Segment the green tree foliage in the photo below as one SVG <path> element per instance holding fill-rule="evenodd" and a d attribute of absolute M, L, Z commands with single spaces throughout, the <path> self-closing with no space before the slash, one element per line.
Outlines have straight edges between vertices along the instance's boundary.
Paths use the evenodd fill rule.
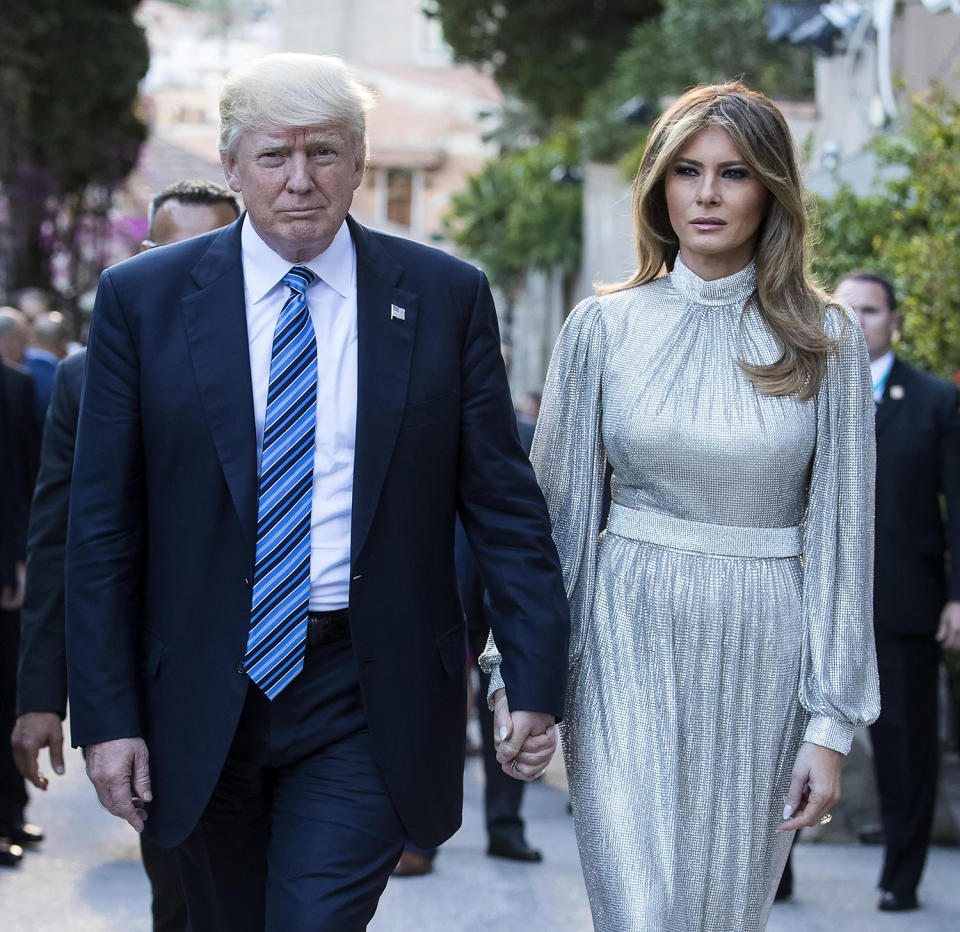
<path fill-rule="evenodd" d="M 4 232 L 4 283 L 9 290 L 26 285 L 50 286 L 50 261 L 57 225 L 65 213 L 75 218 L 92 199 L 103 205 L 104 192 L 110 192 L 133 168 L 147 128 L 134 110 L 139 80 L 145 75 L 149 59 L 145 36 L 132 19 L 138 0 L 5 0 L 0 6 L 0 33 L 4 37 L 0 76 L 0 196 L 6 204 L 7 226 Z"/>
<path fill-rule="evenodd" d="M 506 154 L 488 162 L 482 170 L 469 178 L 466 190 L 455 197 L 447 221 L 448 231 L 454 243 L 484 268 L 493 284 L 502 290 L 511 303 L 528 269 L 550 270 L 559 267 L 568 277 L 576 272 L 580 265 L 581 186 L 563 173 L 577 163 L 576 150 L 568 134 L 558 134 L 542 144 Z"/>
<path fill-rule="evenodd" d="M 841 275 L 857 267 L 872 268 L 889 276 L 897 284 L 904 321 L 898 352 L 930 371 L 952 379 L 960 372 L 960 102 L 943 86 L 935 83 L 927 94 L 913 98 L 905 128 L 900 136 L 882 137 L 873 144 L 881 166 L 893 177 L 879 184 L 873 193 L 861 198 L 842 187 L 832 199 L 820 200 L 821 230 L 814 269 L 823 282 L 831 287 Z"/>
<path fill-rule="evenodd" d="M 635 28 L 626 49 L 613 62 L 606 80 L 590 95 L 585 106 L 582 134 L 587 157 L 602 160 L 613 160 L 642 142 L 646 129 L 625 123 L 617 110 L 630 99 L 641 96 L 649 102 L 651 118 L 656 116 L 657 103 L 663 95 L 678 94 L 694 85 L 740 78 L 748 85 L 770 95 L 793 99 L 809 98 L 813 92 L 812 55 L 807 49 L 785 43 L 771 43 L 766 37 L 765 13 L 767 0 L 741 0 L 734 4 L 721 0 L 664 0 L 662 15 Z"/>
<path fill-rule="evenodd" d="M 495 79 L 503 89 L 529 102 L 545 117 L 578 115 L 586 93 L 604 79 L 614 57 L 627 45 L 632 28 L 660 13 L 660 0 L 436 0 L 425 8 L 441 22 L 445 38 L 458 61 L 491 67 Z"/>

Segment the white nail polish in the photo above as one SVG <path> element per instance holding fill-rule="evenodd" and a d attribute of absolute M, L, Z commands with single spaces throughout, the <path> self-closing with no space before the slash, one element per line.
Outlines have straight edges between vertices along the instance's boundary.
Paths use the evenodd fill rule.
<path fill-rule="evenodd" d="M 793 812 L 793 807 L 788 804 L 784 806 L 783 813 L 783 819 L 786 820 L 790 818 Z"/>
<path fill-rule="evenodd" d="M 506 726 L 501 726 L 499 730 L 499 736 L 501 741 L 505 740 L 507 736 L 507 731 L 508 731 Z"/>

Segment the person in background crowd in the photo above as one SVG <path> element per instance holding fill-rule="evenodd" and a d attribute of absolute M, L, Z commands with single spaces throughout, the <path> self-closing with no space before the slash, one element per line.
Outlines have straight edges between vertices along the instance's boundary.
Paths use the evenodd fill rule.
<path fill-rule="evenodd" d="M 92 320 L 72 486 L 67 549 L 67 652 L 72 741 L 86 747 L 87 771 L 106 809 L 178 852 L 191 925 L 198 930 L 310 929 L 349 932 L 366 928 L 407 836 L 428 847 L 449 838 L 461 821 L 465 718 L 465 634 L 454 569 L 453 520 L 459 512 L 489 587 L 497 636 L 508 641 L 518 679 L 510 725 L 520 740 L 549 733 L 563 702 L 568 613 L 545 504 L 517 438 L 492 297 L 480 270 L 439 250 L 364 229 L 347 214 L 366 165 L 365 116 L 370 94 L 333 57 L 288 53 L 261 58 L 228 76 L 221 98 L 221 157 L 228 182 L 247 207 L 242 220 L 221 231 L 145 253 L 103 273 Z"/>
<path fill-rule="evenodd" d="M 887 912 L 917 909 L 917 893 L 931 837 L 939 765 L 937 684 L 941 649 L 960 650 L 960 402 L 957 387 L 904 362 L 895 354 L 891 344 L 901 322 L 892 283 L 873 271 L 857 271 L 846 276 L 837 284 L 836 298 L 850 305 L 860 321 L 868 347 L 876 411 L 877 472 L 876 477 L 876 548 L 874 594 L 874 621 L 881 700 L 881 715 L 871 729 L 885 847 L 878 908 Z"/>
<path fill-rule="evenodd" d="M 69 343 L 69 331 L 63 315 L 56 311 L 41 313 L 32 323 L 32 340 L 26 350 L 24 364 L 33 377 L 37 395 L 37 409 L 38 421 L 42 428 L 49 403 L 56 369 L 60 361 L 66 357 Z"/>
<path fill-rule="evenodd" d="M 639 268 L 632 277 L 573 309 L 558 339 L 548 374 L 531 457 L 549 507 L 571 606 L 571 649 L 563 741 L 575 826 L 594 923 L 603 932 L 708 928 L 713 932 L 756 932 L 764 928 L 794 830 L 828 818 L 855 728 L 872 722 L 880 710 L 872 631 L 873 431 L 867 352 L 856 320 L 819 288 L 809 274 L 803 183 L 789 127 L 776 103 L 738 83 L 692 88 L 661 116 L 651 130 L 636 178 L 632 211 Z M 515 687 L 507 650 L 492 643 L 481 659 L 491 674 L 496 715 Z M 508 737 L 497 750 L 500 761 L 528 778 L 527 751 Z M 612 504 L 601 535 L 605 464 L 612 466 Z"/>
<path fill-rule="evenodd" d="M 148 216 L 148 237 L 142 244 L 144 250 L 157 246 L 174 243 L 218 229 L 231 223 L 239 216 L 239 206 L 236 198 L 230 190 L 219 184 L 200 180 L 186 180 L 169 185 L 154 197 L 150 205 Z"/>
<path fill-rule="evenodd" d="M 33 381 L 29 374 L 4 364 L 0 368 L 0 735 L 7 735 L 15 719 L 16 671 L 20 614 L 24 593 L 26 536 L 29 505 L 39 461 L 40 436 L 35 416 L 36 398 Z M 15 866 L 21 861 L 23 844 L 39 842 L 43 837 L 43 829 L 25 822 L 24 813 L 28 800 L 24 779 L 17 770 L 9 741 L 0 739 L 0 866 Z"/>
<path fill-rule="evenodd" d="M 25 315 L 14 307 L 0 307 L 0 362 L 7 366 L 23 371 L 27 347 L 30 339 L 30 325 Z"/>
<path fill-rule="evenodd" d="M 64 558 L 72 467 L 86 351 L 81 350 L 64 360 L 57 369 L 43 440 L 43 453 L 32 509 L 27 550 L 26 592 L 22 612 L 16 722 L 11 739 L 16 762 L 21 774 L 42 791 L 48 787 L 47 777 L 39 770 L 39 750 L 48 747 L 51 767 L 58 775 L 64 772 L 62 721 L 66 714 L 67 690 L 64 620 Z M 229 224 L 240 215 L 236 200 L 226 187 L 203 181 L 181 181 L 164 189 L 152 200 L 148 238 L 151 245 L 171 244 Z M 153 932 L 177 932 L 186 928 L 186 907 L 173 855 L 140 836 L 143 862 L 152 886 Z"/>
<path fill-rule="evenodd" d="M 16 291 L 12 297 L 12 304 L 20 310 L 31 323 L 44 314 L 52 311 L 52 299 L 50 293 L 40 287 L 30 286 Z"/>

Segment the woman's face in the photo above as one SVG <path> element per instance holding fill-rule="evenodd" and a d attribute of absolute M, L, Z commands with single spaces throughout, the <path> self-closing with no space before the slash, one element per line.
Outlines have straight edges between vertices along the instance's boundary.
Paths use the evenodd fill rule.
<path fill-rule="evenodd" d="M 747 266 L 754 253 L 758 229 L 765 215 L 769 197 L 766 188 L 751 172 L 725 129 L 719 126 L 707 126 L 696 134 L 684 145 L 668 168 L 665 178 L 665 196 L 671 225 L 678 238 L 681 258 L 686 266 L 706 281 L 734 274 Z"/>

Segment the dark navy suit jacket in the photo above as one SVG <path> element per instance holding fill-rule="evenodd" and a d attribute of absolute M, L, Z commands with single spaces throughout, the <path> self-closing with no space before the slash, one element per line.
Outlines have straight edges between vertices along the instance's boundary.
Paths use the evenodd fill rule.
<path fill-rule="evenodd" d="M 240 245 L 241 219 L 228 228 L 131 258 L 103 273 L 92 321 L 71 498 L 67 553 L 67 640 L 72 739 L 77 746 L 142 734 L 148 743 L 155 796 L 146 830 L 160 844 L 175 845 L 191 831 L 210 797 L 234 734 L 250 679 L 239 669 L 247 640 L 255 547 L 257 464 Z M 493 630 L 505 657 L 503 672 L 513 707 L 561 715 L 565 685 L 568 611 L 545 504 L 518 440 L 502 358 L 495 312 L 486 279 L 476 268 L 438 250 L 369 231 L 348 218 L 358 257 L 358 398 L 351 547 L 350 628 L 374 753 L 408 835 L 421 846 L 436 846 L 460 825 L 465 713 L 465 631 L 454 566 L 454 524 L 458 512 L 489 589 Z M 391 304 L 404 308 L 404 320 L 391 313 Z"/>

